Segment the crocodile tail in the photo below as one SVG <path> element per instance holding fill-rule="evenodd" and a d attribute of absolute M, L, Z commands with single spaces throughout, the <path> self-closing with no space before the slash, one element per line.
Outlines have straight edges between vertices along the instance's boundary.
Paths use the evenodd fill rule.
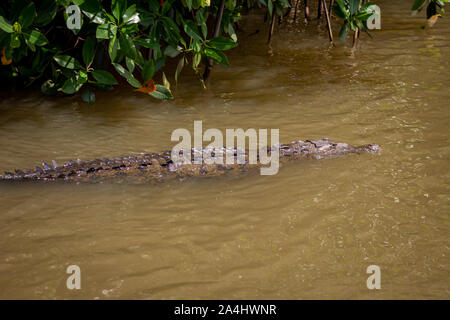
<path fill-rule="evenodd" d="M 13 174 L 13 173 L 5 171 L 4 175 L 0 175 L 0 180 L 8 180 L 22 178 L 22 176 Z"/>

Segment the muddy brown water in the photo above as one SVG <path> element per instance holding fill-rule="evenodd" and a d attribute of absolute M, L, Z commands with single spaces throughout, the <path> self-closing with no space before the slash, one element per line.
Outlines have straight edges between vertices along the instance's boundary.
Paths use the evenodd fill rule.
<path fill-rule="evenodd" d="M 30 183 L 0 184 L 0 298 L 136 298 L 141 299 L 272 298 L 276 299 L 329 298 L 450 298 L 449 257 L 449 195 L 450 45 L 449 18 L 441 19 L 432 30 L 420 30 L 425 17 L 409 17 L 410 2 L 379 1 L 382 11 L 382 30 L 373 32 L 374 40 L 363 35 L 358 51 L 351 53 L 351 42 L 329 49 L 324 27 L 318 33 L 316 23 L 283 26 L 276 32 L 271 50 L 266 45 L 266 28 L 254 36 L 240 35 L 241 45 L 230 53 L 231 68 L 215 67 L 209 91 L 202 91 L 190 72 L 185 72 L 175 92 L 176 100 L 162 103 L 126 88 L 99 94 L 94 107 L 81 103 L 79 97 L 49 100 L 37 92 L 3 95 L 0 104 L 0 169 L 26 168 L 45 161 L 109 157 L 168 149 L 173 145 L 169 137 L 175 128 L 192 129 L 194 120 L 203 120 L 204 128 L 279 128 L 281 141 L 324 137 L 352 144 L 377 143 L 384 147 L 381 156 L 365 155 L 318 161 L 301 161 L 282 168 L 277 175 L 174 181 L 156 186 L 119 183 L 73 185 Z M 82 290 L 69 291 L 66 287 L 66 267 L 73 264 L 81 267 Z M 381 290 L 368 290 L 366 268 L 373 264 L 381 266 Z M 250 15 L 241 26 L 248 34 L 261 27 L 261 15 Z"/>

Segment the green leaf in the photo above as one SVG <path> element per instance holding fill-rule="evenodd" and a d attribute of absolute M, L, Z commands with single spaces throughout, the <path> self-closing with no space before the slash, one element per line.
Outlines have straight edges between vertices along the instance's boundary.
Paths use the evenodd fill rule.
<path fill-rule="evenodd" d="M 121 65 L 116 63 L 113 63 L 113 65 L 118 73 L 128 81 L 133 87 L 138 88 L 142 87 L 141 83 L 127 70 Z"/>
<path fill-rule="evenodd" d="M 31 44 L 38 46 L 43 46 L 47 44 L 48 42 L 48 41 L 44 35 L 40 32 L 36 30 L 32 30 L 31 33 L 24 33 L 24 35 Z"/>
<path fill-rule="evenodd" d="M 159 43 L 157 43 L 153 41 L 149 38 L 146 38 L 144 39 L 139 38 L 135 40 L 135 43 L 139 44 L 139 45 L 144 47 L 147 48 L 151 48 L 156 49 L 154 48 L 159 47 Z"/>
<path fill-rule="evenodd" d="M 127 6 L 127 1 L 125 0 L 112 0 L 111 4 L 111 8 L 114 16 L 119 22 L 121 16 L 123 15 Z"/>
<path fill-rule="evenodd" d="M 200 53 L 196 53 L 193 58 L 193 65 L 194 71 L 198 67 L 201 61 L 201 55 Z"/>
<path fill-rule="evenodd" d="M 88 81 L 88 74 L 83 70 L 79 70 L 77 76 L 77 82 L 80 84 L 82 84 Z"/>
<path fill-rule="evenodd" d="M 162 72 L 162 76 L 163 84 L 166 88 L 170 90 L 170 84 L 164 72 Z"/>
<path fill-rule="evenodd" d="M 77 86 L 76 82 L 73 78 L 69 78 L 71 79 L 66 80 L 61 88 L 61 91 L 67 94 L 74 94 L 77 90 Z"/>
<path fill-rule="evenodd" d="M 122 17 L 123 21 L 123 23 L 128 24 L 135 24 L 140 22 L 139 12 L 138 14 L 136 11 L 136 5 L 134 4 L 128 8 L 125 12 Z"/>
<path fill-rule="evenodd" d="M 86 66 L 89 66 L 92 62 L 95 54 L 95 50 L 96 40 L 92 37 L 88 37 L 83 44 L 82 53 L 83 60 Z"/>
<path fill-rule="evenodd" d="M 20 34 L 22 31 L 22 27 L 18 21 L 16 21 L 13 25 L 13 32 Z"/>
<path fill-rule="evenodd" d="M 81 93 L 82 101 L 86 103 L 93 104 L 95 103 L 95 95 L 93 91 L 88 88 L 85 88 L 82 93 L 82 95 Z"/>
<path fill-rule="evenodd" d="M 197 27 L 193 21 L 188 20 L 184 20 L 184 25 L 183 23 L 184 30 L 190 37 L 199 41 L 203 40 L 202 39 L 199 32 Z"/>
<path fill-rule="evenodd" d="M 179 53 L 180 55 L 180 50 L 170 45 L 168 45 L 164 50 L 164 55 L 168 56 L 172 58 L 176 57 Z"/>
<path fill-rule="evenodd" d="M 121 50 L 123 51 L 125 55 L 133 59 L 136 57 L 136 48 L 133 42 L 128 35 L 120 33 L 119 36 L 119 41 Z"/>
<path fill-rule="evenodd" d="M 228 50 L 233 48 L 237 46 L 237 43 L 236 43 L 232 40 L 228 38 L 222 37 L 217 37 L 210 40 L 209 40 L 208 44 L 212 47 L 223 51 L 224 50 Z"/>
<path fill-rule="evenodd" d="M 117 56 L 118 45 L 118 41 L 116 36 L 114 36 L 109 42 L 108 49 L 109 55 L 112 62 L 115 61 L 115 60 Z"/>
<path fill-rule="evenodd" d="M 11 24 L 2 16 L 0 16 L 0 29 L 8 33 L 12 33 L 13 32 L 13 28 Z"/>
<path fill-rule="evenodd" d="M 195 18 L 197 25 L 200 25 L 201 27 L 203 38 L 206 39 L 207 35 L 207 31 L 206 20 L 203 13 L 203 10 L 198 10 L 196 13 Z"/>
<path fill-rule="evenodd" d="M 175 74 L 175 80 L 177 84 L 178 82 L 178 78 L 181 72 L 184 67 L 185 63 L 185 57 L 183 56 L 179 61 Z"/>
<path fill-rule="evenodd" d="M 153 77 L 155 71 L 154 62 L 153 60 L 150 60 L 146 62 L 143 69 L 142 74 L 143 81 L 146 82 Z"/>
<path fill-rule="evenodd" d="M 207 38 L 208 31 L 206 23 L 203 20 L 201 24 L 201 29 L 204 40 L 205 39 Z"/>
<path fill-rule="evenodd" d="M 335 4 L 332 8 L 333 13 L 340 18 L 346 20 L 347 18 L 346 12 L 344 11 L 342 11 L 341 7 L 337 4 L 339 3 L 335 3 Z"/>
<path fill-rule="evenodd" d="M 141 83 L 133 76 L 130 76 L 130 77 L 126 79 L 129 84 L 136 88 L 138 88 L 142 87 Z"/>
<path fill-rule="evenodd" d="M 96 14 L 88 13 L 90 12 L 83 11 L 84 14 L 89 18 L 92 23 L 99 24 L 105 24 L 107 20 L 103 13 L 104 12 L 100 12 Z"/>
<path fill-rule="evenodd" d="M 344 19 L 348 19 L 350 17 L 350 13 L 349 12 L 345 6 L 342 0 L 335 0 L 336 2 L 335 6 L 333 7 L 333 11 L 340 17 Z"/>
<path fill-rule="evenodd" d="M 67 94 L 73 94 L 79 90 L 83 85 L 83 82 L 79 81 L 78 80 L 78 76 L 76 75 L 66 80 L 61 88 L 61 91 Z"/>
<path fill-rule="evenodd" d="M 173 99 L 173 96 L 170 90 L 164 86 L 157 84 L 156 85 L 156 91 L 148 94 L 150 95 L 157 99 L 164 100 L 169 100 Z"/>
<path fill-rule="evenodd" d="M 132 72 L 133 74 L 133 72 L 135 68 L 135 61 L 132 59 L 128 57 L 126 57 L 126 64 L 127 68 L 131 74 Z"/>
<path fill-rule="evenodd" d="M 424 4 L 426 0 L 415 0 L 415 2 L 414 2 L 411 10 L 413 11 L 417 11 L 422 9 Z"/>
<path fill-rule="evenodd" d="M 11 36 L 10 44 L 11 48 L 19 48 L 21 44 L 20 38 L 18 33 L 12 33 Z"/>
<path fill-rule="evenodd" d="M 112 74 L 105 70 L 94 70 L 92 73 L 93 77 L 101 84 L 108 85 L 114 85 L 118 84 L 118 83 Z"/>
<path fill-rule="evenodd" d="M 228 33 L 233 41 L 236 42 L 237 42 L 237 36 L 233 27 L 233 25 L 234 24 L 230 23 L 228 25 Z"/>
<path fill-rule="evenodd" d="M 356 27 L 355 29 L 355 25 L 352 19 L 351 21 L 349 21 L 350 26 L 351 30 L 355 31 Z"/>
<path fill-rule="evenodd" d="M 80 8 L 83 11 L 88 12 L 92 14 L 97 14 L 103 10 L 103 8 L 99 1 L 100 0 L 82 0 L 77 2 L 83 2 L 78 4 Z"/>
<path fill-rule="evenodd" d="M 127 22 L 129 18 L 133 16 L 136 12 L 136 4 L 133 4 L 125 10 L 124 15 L 123 13 L 122 18 L 124 23 Z"/>
<path fill-rule="evenodd" d="M 107 17 L 103 11 L 103 9 L 99 1 L 97 0 L 86 0 L 80 5 L 79 6 L 82 11 L 91 21 L 92 22 L 96 24 L 103 24 L 107 21 Z M 115 19 L 111 19 L 112 22 Z"/>
<path fill-rule="evenodd" d="M 271 17 L 273 13 L 273 4 L 272 0 L 268 0 L 267 9 L 268 7 L 269 16 Z"/>
<path fill-rule="evenodd" d="M 218 50 L 210 48 L 205 48 L 205 54 L 209 57 L 211 58 L 219 64 L 226 66 L 229 66 L 229 63 L 227 58 L 225 54 L 222 52 Z"/>
<path fill-rule="evenodd" d="M 339 37 L 341 41 L 344 41 L 346 39 L 347 35 L 350 30 L 350 24 L 347 22 L 345 22 L 341 29 L 339 33 Z"/>
<path fill-rule="evenodd" d="M 21 12 L 18 20 L 22 27 L 24 29 L 31 25 L 35 17 L 36 13 L 35 4 L 32 2 L 28 4 Z"/>
<path fill-rule="evenodd" d="M 357 20 L 364 21 L 365 21 L 374 14 L 375 14 L 375 13 L 371 11 L 366 11 L 368 12 L 363 12 L 356 15 Z"/>
<path fill-rule="evenodd" d="M 117 32 L 117 26 L 111 23 L 105 23 L 107 24 L 102 24 L 97 27 L 96 34 L 96 38 L 99 39 L 111 39 L 115 37 Z"/>
<path fill-rule="evenodd" d="M 25 41 L 28 47 L 34 52 L 36 51 L 36 48 L 34 44 L 29 41 L 29 37 L 27 36 L 25 36 Z"/>
<path fill-rule="evenodd" d="M 197 52 L 201 52 L 202 48 L 202 43 L 200 41 L 194 40 L 193 40 L 191 44 L 190 48 L 194 50 L 193 51 L 197 53 Z"/>
<path fill-rule="evenodd" d="M 54 57 L 54 60 L 61 66 L 70 69 L 76 69 L 81 68 L 81 64 L 73 57 L 66 55 L 58 55 Z"/>
<path fill-rule="evenodd" d="M 350 14 L 353 15 L 357 12 L 359 6 L 360 0 L 349 0 L 349 4 Z"/>
<path fill-rule="evenodd" d="M 177 25 L 174 20 L 168 17 L 164 17 L 160 19 L 162 23 L 165 31 L 166 31 L 168 38 L 168 42 L 173 44 L 177 44 L 179 41 L 184 42 L 180 34 L 180 31 Z M 156 31 L 156 27 L 154 30 L 152 27 L 152 31 Z"/>
<path fill-rule="evenodd" d="M 368 8 L 374 5 L 374 3 L 368 2 L 367 3 L 363 3 L 360 7 L 360 12 L 370 12 L 374 13 L 376 11 L 372 9 L 370 9 Z"/>

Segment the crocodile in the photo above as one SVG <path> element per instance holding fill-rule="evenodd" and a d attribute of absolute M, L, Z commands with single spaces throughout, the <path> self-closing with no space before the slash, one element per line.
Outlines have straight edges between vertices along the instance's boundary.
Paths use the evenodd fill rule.
<path fill-rule="evenodd" d="M 21 170 L 17 169 L 0 176 L 0 180 L 8 180 L 67 181 L 72 182 L 103 181 L 109 179 L 114 179 L 132 177 L 134 181 L 160 182 L 172 178 L 180 178 L 200 176 L 210 177 L 222 175 L 226 173 L 237 173 L 263 167 L 258 160 L 256 164 L 249 163 L 249 151 L 245 151 L 243 163 L 237 165 L 237 161 L 232 164 L 208 164 L 204 161 L 198 164 L 192 162 L 174 163 L 171 158 L 171 151 L 167 150 L 159 153 L 151 153 L 115 158 L 105 158 L 83 161 L 79 159 L 75 161 L 71 160 L 63 165 L 58 165 L 56 161 L 52 160 L 52 165 L 45 163 L 32 169 Z M 367 153 L 380 153 L 381 147 L 376 144 L 369 144 L 355 147 L 345 143 L 335 143 L 326 138 L 317 140 L 294 141 L 290 143 L 278 145 L 280 165 L 298 159 L 316 159 L 333 158 L 345 155 Z M 232 152 L 236 160 L 239 152 L 235 149 L 221 148 L 223 152 Z M 271 147 L 267 147 L 268 156 L 273 152 Z M 191 149 L 192 160 L 197 150 Z M 200 151 L 205 152 L 206 148 Z"/>

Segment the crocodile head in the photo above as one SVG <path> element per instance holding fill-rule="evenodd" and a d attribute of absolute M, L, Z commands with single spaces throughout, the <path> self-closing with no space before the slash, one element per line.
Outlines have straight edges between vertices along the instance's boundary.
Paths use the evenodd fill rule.
<path fill-rule="evenodd" d="M 381 151 L 381 147 L 377 144 L 369 144 L 360 147 L 363 151 L 371 153 L 380 153 Z"/>

